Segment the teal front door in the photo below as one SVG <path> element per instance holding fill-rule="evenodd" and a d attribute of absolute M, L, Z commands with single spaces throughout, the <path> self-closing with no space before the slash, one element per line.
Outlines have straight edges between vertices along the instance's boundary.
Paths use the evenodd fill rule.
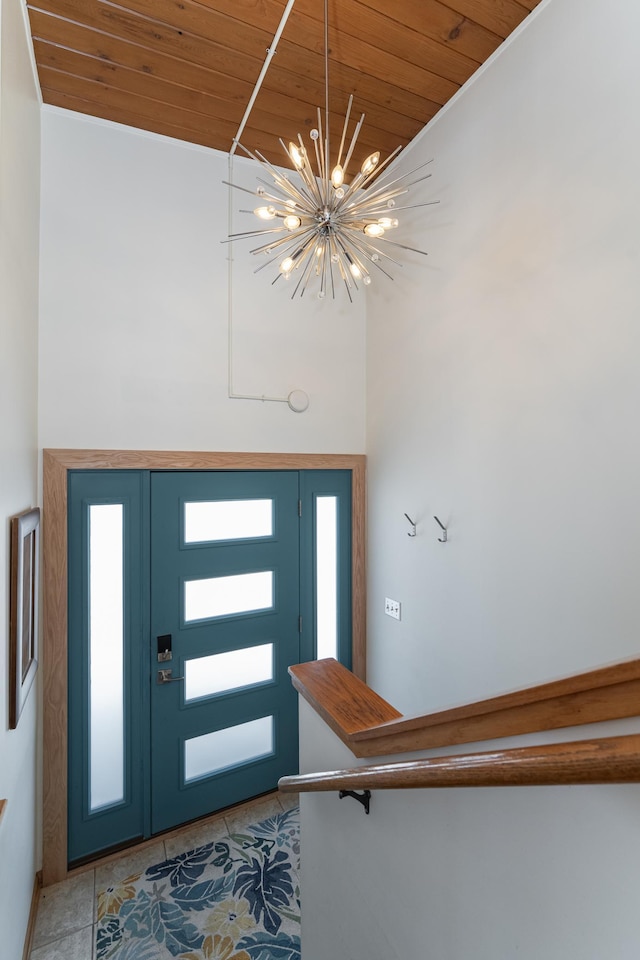
<path fill-rule="evenodd" d="M 115 470 L 69 472 L 69 540 L 68 859 L 75 864 L 276 788 L 280 776 L 296 772 L 298 763 L 297 699 L 287 673 L 290 664 L 330 655 L 351 666 L 351 479 L 349 471 L 158 472 Z"/>
<path fill-rule="evenodd" d="M 286 669 L 298 661 L 300 640 L 298 475 L 289 471 L 263 473 L 156 473 L 151 478 L 151 633 L 155 641 L 156 662 L 151 683 L 151 828 L 154 833 L 274 788 L 279 777 L 298 767 L 297 701 Z"/>

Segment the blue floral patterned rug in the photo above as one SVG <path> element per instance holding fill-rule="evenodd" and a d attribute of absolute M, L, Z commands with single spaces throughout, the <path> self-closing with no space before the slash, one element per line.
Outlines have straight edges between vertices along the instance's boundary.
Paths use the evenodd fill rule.
<path fill-rule="evenodd" d="M 234 833 L 154 866 L 98 893 L 97 960 L 269 960 L 300 960 L 299 839 L 299 813 L 296 808 L 263 820 L 240 833 Z"/>

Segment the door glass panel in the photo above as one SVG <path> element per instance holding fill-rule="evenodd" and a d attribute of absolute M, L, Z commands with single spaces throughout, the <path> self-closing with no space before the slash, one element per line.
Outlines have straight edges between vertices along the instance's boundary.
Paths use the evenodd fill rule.
<path fill-rule="evenodd" d="M 337 591 L 338 576 L 337 511 L 337 496 L 317 496 L 316 502 L 316 616 L 317 658 L 337 657 L 338 612 Z"/>
<path fill-rule="evenodd" d="M 90 748 L 90 811 L 122 801 L 124 797 L 124 709 L 123 704 L 124 684 L 123 531 L 123 504 L 118 504 L 89 505 L 89 641 L 90 663 L 89 676 Z"/>
<path fill-rule="evenodd" d="M 185 783 L 271 755 L 274 753 L 273 717 L 270 716 L 219 730 L 185 741 Z"/>
<path fill-rule="evenodd" d="M 255 573 L 185 581 L 184 608 L 184 618 L 186 622 L 267 610 L 273 608 L 273 571 L 263 571 Z"/>
<path fill-rule="evenodd" d="M 184 503 L 184 543 L 196 543 L 271 537 L 273 533 L 273 501 L 269 499 L 253 499 L 251 500 L 239 500 L 188 502 Z"/>
<path fill-rule="evenodd" d="M 187 660 L 185 664 L 185 697 L 187 701 L 248 687 L 273 680 L 273 644 L 263 644 L 228 652 Z"/>

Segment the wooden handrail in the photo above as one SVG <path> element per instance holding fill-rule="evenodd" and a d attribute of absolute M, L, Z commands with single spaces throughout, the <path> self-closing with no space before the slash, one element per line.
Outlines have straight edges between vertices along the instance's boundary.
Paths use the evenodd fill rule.
<path fill-rule="evenodd" d="M 640 783 L 640 734 L 615 737 L 567 742 L 542 746 L 524 747 L 419 760 L 372 765 L 348 769 L 280 778 L 279 788 L 283 793 L 368 789 L 391 789 L 498 786 L 523 786 L 568 784 Z"/>
<path fill-rule="evenodd" d="M 289 670 L 294 686 L 357 757 L 381 756 L 491 739 L 640 715 L 640 659 L 635 658 L 558 680 L 521 689 L 514 692 L 453 708 L 413 717 L 405 717 L 335 660 L 329 659 L 291 666 Z"/>
<path fill-rule="evenodd" d="M 289 672 L 295 689 L 302 695 L 333 730 L 346 742 L 359 732 L 368 729 L 376 729 L 403 715 L 335 659 L 324 659 L 291 666 Z"/>

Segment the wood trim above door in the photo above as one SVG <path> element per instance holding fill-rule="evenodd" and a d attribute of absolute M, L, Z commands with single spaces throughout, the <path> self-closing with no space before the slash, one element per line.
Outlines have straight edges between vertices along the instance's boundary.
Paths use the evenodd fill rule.
<path fill-rule="evenodd" d="M 43 454 L 43 508 L 42 531 L 43 581 L 43 632 L 42 655 L 43 677 L 43 883 L 46 887 L 67 877 L 67 492 L 67 474 L 69 470 L 112 469 L 155 470 L 350 470 L 352 474 L 352 589 L 353 673 L 365 681 L 366 647 L 365 543 L 366 501 L 366 457 L 361 455 L 106 450 L 44 449 Z"/>

